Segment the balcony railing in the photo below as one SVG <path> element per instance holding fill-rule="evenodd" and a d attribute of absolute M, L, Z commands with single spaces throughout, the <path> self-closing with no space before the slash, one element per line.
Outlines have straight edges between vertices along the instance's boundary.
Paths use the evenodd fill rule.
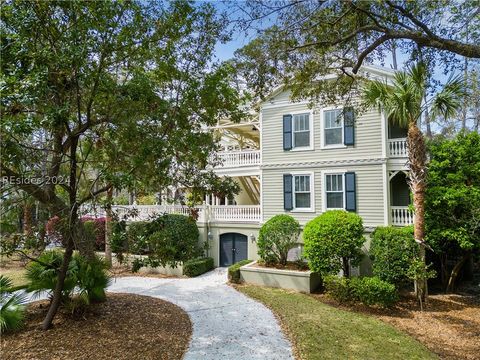
<path fill-rule="evenodd" d="M 227 222 L 260 222 L 261 218 L 261 210 L 259 205 L 235 205 L 231 206 L 210 206 L 210 218 L 212 221 Z"/>
<path fill-rule="evenodd" d="M 391 219 L 392 225 L 397 226 L 407 226 L 413 224 L 413 220 L 414 218 L 413 213 L 408 207 L 400 206 L 391 206 Z"/>
<path fill-rule="evenodd" d="M 129 221 L 143 221 L 164 213 L 173 214 L 173 213 L 185 215 L 190 215 L 190 210 L 187 206 L 177 205 L 113 205 L 112 210 L 121 218 L 125 218 Z M 204 222 L 205 216 L 205 209 L 202 207 L 195 207 L 198 213 L 198 221 Z"/>
<path fill-rule="evenodd" d="M 260 161 L 261 157 L 259 150 L 246 150 L 244 151 L 220 152 L 216 155 L 218 155 L 221 163 L 215 166 L 217 168 L 232 168 L 248 166 L 255 166 L 260 165 Z"/>
<path fill-rule="evenodd" d="M 408 156 L 406 138 L 398 138 L 396 139 L 388 139 L 388 141 L 389 157 L 398 158 L 403 158 Z"/>
<path fill-rule="evenodd" d="M 261 212 L 260 205 L 218 205 L 212 206 L 207 205 L 203 206 L 198 206 L 194 208 L 198 214 L 198 222 L 214 221 L 217 222 L 228 222 L 249 223 L 261 221 Z M 175 213 L 189 216 L 191 211 L 187 206 L 177 205 L 113 205 L 112 210 L 120 219 L 124 219 L 128 221 L 143 221 L 148 220 L 158 215 L 166 213 L 170 214 Z M 84 208 L 85 215 L 93 216 L 97 217 L 101 216 L 105 216 L 105 211 L 100 209 L 95 211 Z"/>

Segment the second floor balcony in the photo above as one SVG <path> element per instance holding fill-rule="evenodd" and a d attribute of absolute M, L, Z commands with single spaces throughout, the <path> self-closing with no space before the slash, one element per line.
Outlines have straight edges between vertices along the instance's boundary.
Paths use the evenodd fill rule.
<path fill-rule="evenodd" d="M 207 222 L 248 223 L 259 223 L 261 220 L 261 210 L 260 205 L 203 205 L 197 206 L 192 209 L 181 205 L 115 205 L 111 207 L 120 219 L 124 218 L 128 221 L 146 221 L 150 220 L 154 217 L 165 213 L 172 214 L 192 215 L 192 212 L 196 213 L 197 221 L 201 223 Z M 91 213 L 92 216 L 105 216 L 104 211 L 96 213 Z"/>
<path fill-rule="evenodd" d="M 396 138 L 392 139 L 388 139 L 388 156 L 391 158 L 407 158 L 408 156 L 407 143 L 406 138 Z"/>
<path fill-rule="evenodd" d="M 225 151 L 217 153 L 218 158 L 219 156 L 220 163 L 214 166 L 217 169 L 235 168 L 248 167 L 253 167 L 261 165 L 261 155 L 260 150 L 237 150 L 235 151 Z"/>

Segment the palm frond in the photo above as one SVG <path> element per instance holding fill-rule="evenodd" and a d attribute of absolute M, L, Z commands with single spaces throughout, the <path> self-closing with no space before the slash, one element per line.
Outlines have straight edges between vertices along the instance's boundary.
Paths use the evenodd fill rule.
<path fill-rule="evenodd" d="M 23 324 L 25 305 L 27 298 L 26 293 L 20 292 L 10 293 L 9 291 L 12 286 L 12 280 L 3 276 L 0 276 L 0 332 L 2 333 L 6 331 L 15 330 L 19 329 Z"/>
<path fill-rule="evenodd" d="M 431 107 L 432 111 L 432 116 L 435 118 L 441 116 L 446 120 L 447 119 L 454 116 L 459 108 L 462 106 L 461 99 L 467 96 L 463 80 L 461 76 L 456 76 L 449 79 L 441 91 L 436 94 L 432 101 Z"/>

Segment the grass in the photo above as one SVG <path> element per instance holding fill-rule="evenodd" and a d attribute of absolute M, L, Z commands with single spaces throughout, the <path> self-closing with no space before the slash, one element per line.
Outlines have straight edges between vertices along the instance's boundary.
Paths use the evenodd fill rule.
<path fill-rule="evenodd" d="M 18 259 L 14 258 L 13 259 L 9 258 L 4 258 L 0 260 L 0 274 L 9 278 L 12 280 L 13 286 L 15 289 L 22 288 L 26 286 L 28 282 L 25 276 L 26 272 L 25 267 Z"/>
<path fill-rule="evenodd" d="M 368 316 L 335 308 L 322 303 L 310 296 L 278 289 L 267 288 L 249 285 L 243 285 L 236 288 L 241 292 L 263 303 L 273 311 L 280 319 L 295 347 L 298 357 L 305 360 L 322 359 L 436 359 L 437 357 L 416 340 L 387 324 Z"/>

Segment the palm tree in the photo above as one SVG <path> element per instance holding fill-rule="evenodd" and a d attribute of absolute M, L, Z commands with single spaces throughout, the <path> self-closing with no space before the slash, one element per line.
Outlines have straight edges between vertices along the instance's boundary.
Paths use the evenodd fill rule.
<path fill-rule="evenodd" d="M 440 116 L 447 118 L 452 117 L 461 106 L 461 99 L 465 95 L 460 77 L 451 77 L 437 94 L 425 102 L 428 71 L 424 63 L 419 63 L 409 68 L 406 72 L 396 72 L 392 83 L 375 80 L 367 82 L 362 90 L 363 104 L 369 107 L 377 107 L 384 112 L 391 123 L 408 128 L 407 143 L 408 151 L 409 185 L 412 193 L 415 212 L 414 223 L 414 237 L 419 246 L 419 257 L 425 266 L 425 247 L 424 204 L 426 185 L 426 163 L 427 157 L 424 137 L 418 125 L 423 113 L 428 112 L 434 118 Z M 421 276 L 416 282 L 416 291 L 420 301 L 426 300 L 427 292 L 427 281 L 426 276 Z M 426 265 L 422 271 L 426 275 Z"/>

